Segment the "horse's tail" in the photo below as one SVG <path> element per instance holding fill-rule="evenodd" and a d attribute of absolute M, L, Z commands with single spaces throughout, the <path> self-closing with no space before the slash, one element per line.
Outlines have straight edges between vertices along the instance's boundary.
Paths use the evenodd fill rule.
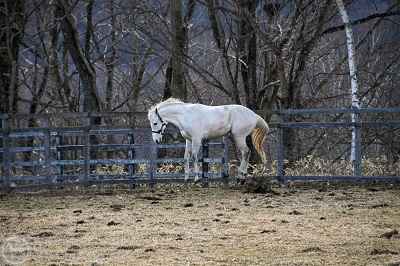
<path fill-rule="evenodd" d="M 263 144 L 265 140 L 266 136 L 269 131 L 269 127 L 265 121 L 261 117 L 257 115 L 258 117 L 257 123 L 255 128 L 252 134 L 252 140 L 253 144 L 261 158 L 264 164 L 265 162 L 266 164 L 266 157 L 265 152 L 263 148 Z"/>

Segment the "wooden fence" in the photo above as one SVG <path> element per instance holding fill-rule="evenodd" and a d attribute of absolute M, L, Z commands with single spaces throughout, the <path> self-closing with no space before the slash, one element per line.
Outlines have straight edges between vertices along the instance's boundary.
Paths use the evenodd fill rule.
<path fill-rule="evenodd" d="M 394 127 L 400 129 L 400 108 L 365 108 L 361 109 L 317 109 L 279 110 L 258 112 L 262 114 L 276 114 L 276 124 L 270 124 L 277 128 L 277 170 L 278 174 L 276 179 L 282 182 L 289 180 L 363 180 L 392 181 L 396 180 L 400 182 L 400 174 L 398 171 L 395 175 L 383 176 L 385 175 L 377 176 L 379 175 L 370 176 L 362 175 L 362 148 L 361 129 L 367 127 Z M 283 166 L 284 162 L 283 153 L 283 142 L 282 138 L 283 132 L 286 128 L 330 128 L 328 127 L 355 128 L 356 135 L 354 171 L 354 175 L 336 175 L 300 176 L 290 175 L 292 176 L 285 176 Z M 356 122 L 286 122 L 282 122 L 282 117 L 290 115 L 328 115 L 333 114 L 339 115 L 342 114 L 354 114 Z M 362 121 L 360 116 L 363 114 L 377 114 L 381 115 L 386 114 L 395 114 L 395 121 Z"/>
<path fill-rule="evenodd" d="M 94 126 L 93 121 L 98 117 L 105 118 L 109 117 L 128 118 L 143 115 L 143 113 L 102 113 L 96 114 L 80 113 L 78 114 L 50 114 L 28 115 L 23 114 L 9 115 L 0 115 L 2 122 L 0 134 L 2 146 L 0 150 L 1 166 L 0 190 L 27 190 L 43 188 L 57 188 L 69 186 L 84 186 L 114 184 L 128 184 L 132 187 L 137 184 L 176 183 L 184 182 L 182 173 L 162 173 L 157 170 L 160 164 L 184 163 L 182 157 L 175 158 L 157 157 L 157 151 L 163 149 L 176 149 L 184 150 L 186 143 L 169 143 L 155 144 L 151 139 L 151 128 L 130 127 L 126 125 L 118 126 Z M 210 177 L 216 182 L 229 182 L 228 175 L 228 156 L 226 139 L 222 138 L 221 140 L 211 142 L 207 141 L 203 142 L 199 162 L 203 162 L 202 175 L 204 185 Z M 34 127 L 12 128 L 11 124 L 17 121 L 30 119 L 41 120 L 42 127 Z M 51 121 L 61 119 L 72 119 L 80 126 L 54 127 Z M 116 155 L 115 151 L 124 151 L 124 158 L 95 158 L 95 153 L 103 152 Z M 115 165 L 121 166 L 115 174 L 103 173 L 97 171 L 102 166 L 106 168 Z M 31 153 L 39 154 L 38 159 L 34 160 L 23 160 L 22 154 L 16 160 L 16 154 Z M 26 147 L 18 145 L 18 139 L 24 139 L 26 144 L 28 138 L 35 139 L 35 145 Z M 97 139 L 109 137 L 119 138 L 118 144 L 112 143 L 105 144 Z M 209 172 L 208 167 L 211 163 L 220 165 L 221 172 L 216 173 Z M 65 159 L 65 153 L 72 152 L 78 153 L 75 159 Z M 73 138 L 77 140 L 77 144 L 64 143 L 64 138 Z M 209 156 L 210 150 L 214 149 L 219 156 L 213 158 Z M 179 133 L 174 129 L 168 129 L 166 133 Z M 141 152 L 143 156 L 135 156 Z M 25 167 L 31 170 L 24 171 Z M 138 171 L 139 167 L 144 169 Z"/>
<path fill-rule="evenodd" d="M 182 170 L 177 173 L 162 173 L 158 171 L 160 164 L 183 163 L 183 157 L 158 157 L 158 150 L 184 149 L 185 143 L 172 143 L 154 144 L 151 139 L 151 132 L 149 127 L 144 128 L 147 122 L 144 113 L 77 113 L 75 114 L 28 114 L 0 115 L 2 126 L 0 133 L 1 142 L 0 153 L 1 163 L 0 191 L 21 190 L 27 190 L 43 188 L 54 188 L 70 186 L 84 186 L 114 184 L 128 184 L 132 186 L 137 184 L 180 183 L 184 182 Z M 400 128 L 400 122 L 398 118 L 394 121 L 350 122 L 283 122 L 282 117 L 290 115 L 299 115 L 354 114 L 358 116 L 362 114 L 400 114 L 400 108 L 374 109 L 292 110 L 258 111 L 260 115 L 271 115 L 275 116 L 275 122 L 269 123 L 271 128 L 275 128 L 277 155 L 277 175 L 266 177 L 270 180 L 278 180 L 282 182 L 289 180 L 400 180 L 400 175 L 386 176 L 362 176 L 361 159 L 362 155 L 360 134 L 357 134 L 356 157 L 354 175 L 348 176 L 285 176 L 283 162 L 283 150 L 282 133 L 287 128 L 296 128 L 353 127 L 358 130 L 364 127 L 393 127 Z M 226 182 L 235 181 L 234 177 L 229 177 L 229 155 L 227 139 L 223 138 L 219 141 L 203 142 L 202 151 L 199 161 L 203 163 L 203 183 L 212 182 Z M 104 121 L 103 125 L 93 124 L 96 118 L 107 119 L 117 118 L 125 121 L 119 125 L 108 126 Z M 108 168 L 111 164 L 121 166 L 119 173 L 112 174 L 99 172 L 102 167 Z M 22 120 L 29 121 L 35 120 L 40 127 L 20 126 Z M 63 119 L 73 119 L 69 126 L 59 126 L 54 122 Z M 221 170 L 217 173 L 211 173 L 208 168 L 208 164 L 217 164 Z M 36 159 L 25 160 L 23 154 L 36 154 Z M 111 143 L 103 143 L 98 139 L 111 137 Z M 65 158 L 65 153 L 74 153 L 75 158 Z M 64 138 L 75 139 L 75 143 L 65 143 Z M 125 122 L 132 118 L 136 119 L 135 125 Z M 94 154 L 103 152 L 106 156 L 96 158 Z M 18 139 L 24 139 L 25 146 L 18 145 Z M 137 117 L 142 117 L 141 121 L 137 122 Z M 173 133 L 177 131 L 172 129 L 167 131 Z M 113 143 L 117 137 L 119 143 Z M 213 157 L 209 156 L 211 148 Z M 31 170 L 24 171 L 25 167 Z M 13 124 L 19 124 L 18 128 Z"/>

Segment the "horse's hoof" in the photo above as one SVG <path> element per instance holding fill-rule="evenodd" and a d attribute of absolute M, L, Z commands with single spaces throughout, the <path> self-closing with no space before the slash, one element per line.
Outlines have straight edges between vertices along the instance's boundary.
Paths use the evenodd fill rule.
<path fill-rule="evenodd" d="M 237 178 L 237 183 L 243 185 L 245 184 L 246 180 L 245 178 Z"/>
<path fill-rule="evenodd" d="M 198 182 L 202 179 L 199 178 L 196 178 L 194 181 L 194 184 L 200 183 Z"/>

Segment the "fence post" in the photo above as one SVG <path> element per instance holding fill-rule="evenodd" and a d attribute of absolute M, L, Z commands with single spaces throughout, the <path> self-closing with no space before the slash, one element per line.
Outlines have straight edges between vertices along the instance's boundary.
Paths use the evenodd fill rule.
<path fill-rule="evenodd" d="M 50 119 L 49 117 L 45 117 L 44 123 L 45 125 L 44 139 L 45 153 L 45 176 L 47 184 L 50 188 L 52 180 L 51 167 L 51 160 L 52 162 L 51 153 L 51 136 L 50 123 Z"/>
<path fill-rule="evenodd" d="M 224 181 L 224 185 L 226 186 L 230 183 L 228 182 L 229 174 L 229 147 L 227 142 L 227 138 L 225 137 L 226 136 L 222 137 L 222 161 L 221 170 L 222 178 L 226 179 L 226 181 Z"/>
<path fill-rule="evenodd" d="M 57 135 L 56 138 L 56 159 L 58 162 L 62 160 L 63 160 L 63 158 L 61 150 L 59 150 L 59 146 L 63 145 L 62 144 L 62 137 L 61 135 Z M 58 164 L 57 167 L 57 182 L 63 181 L 61 180 L 60 179 L 60 178 L 63 174 L 63 166 L 60 164 Z"/>
<path fill-rule="evenodd" d="M 134 141 L 134 134 L 128 134 L 127 137 L 128 142 L 129 146 L 128 151 L 128 158 L 129 160 L 133 160 L 135 156 L 135 152 L 133 147 Z M 134 175 L 135 173 L 135 165 L 133 164 L 129 164 L 128 166 L 128 170 L 130 175 Z M 132 190 L 133 189 L 135 188 L 135 184 L 129 184 L 129 186 Z"/>
<path fill-rule="evenodd" d="M 202 187 L 208 187 L 208 185 L 206 173 L 208 173 L 209 169 L 209 163 L 205 161 L 209 156 L 209 140 L 203 140 L 202 143 L 202 178 L 204 179 L 202 183 Z"/>
<path fill-rule="evenodd" d="M 359 114 L 355 108 L 353 116 L 354 114 L 354 122 L 356 123 L 353 127 L 353 128 L 355 132 L 355 155 L 354 170 L 355 176 L 361 176 L 361 139 L 360 128 L 358 124 L 360 122 L 359 119 L 360 114 Z"/>
<path fill-rule="evenodd" d="M 87 189 L 89 185 L 90 174 L 91 170 L 90 163 L 90 123 L 91 125 L 90 118 L 90 113 L 85 113 L 83 117 L 82 116 L 84 129 L 83 144 L 83 178 L 84 188 Z"/>
<path fill-rule="evenodd" d="M 7 191 L 11 190 L 10 169 L 10 135 L 9 137 L 10 132 L 10 128 L 9 123 L 10 115 L 7 115 L 7 117 L 2 119 L 2 124 L 3 136 L 2 141 L 3 139 L 3 170 L 4 182 L 4 186 Z"/>
<path fill-rule="evenodd" d="M 276 114 L 277 116 L 277 168 L 278 182 L 279 180 L 281 186 L 284 186 L 283 175 L 284 177 L 283 164 L 283 132 L 284 128 L 281 125 L 281 119 L 279 110 L 278 109 Z"/>
<path fill-rule="evenodd" d="M 152 139 L 151 134 L 150 132 L 149 149 L 150 147 L 149 173 L 149 177 L 150 179 L 154 179 L 156 178 L 157 164 L 157 147 L 153 140 Z M 152 181 L 151 186 L 153 183 Z"/>

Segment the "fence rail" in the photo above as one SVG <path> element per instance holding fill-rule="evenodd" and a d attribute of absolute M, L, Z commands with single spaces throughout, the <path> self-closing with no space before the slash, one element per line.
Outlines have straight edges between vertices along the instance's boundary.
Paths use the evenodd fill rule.
<path fill-rule="evenodd" d="M 104 118 L 122 117 L 128 119 L 146 115 L 141 112 L 123 113 L 105 113 L 41 114 L 0 114 L 2 125 L 0 132 L 1 143 L 0 150 L 1 166 L 0 190 L 16 190 L 73 186 L 81 185 L 85 186 L 111 184 L 130 184 L 183 183 L 183 173 L 160 173 L 156 171 L 159 164 L 183 163 L 183 157 L 158 157 L 158 150 L 184 149 L 185 143 L 172 143 L 154 144 L 151 139 L 151 132 L 149 128 L 140 128 L 147 125 L 147 121 L 131 128 L 125 124 L 109 126 L 105 124 L 100 126 L 93 124 L 93 118 L 99 117 Z M 348 176 L 285 176 L 283 161 L 283 145 L 282 136 L 285 128 L 318 128 L 337 127 L 354 128 L 358 129 L 366 127 L 391 127 L 400 128 L 399 114 L 400 108 L 382 108 L 380 109 L 329 109 L 256 111 L 261 115 L 274 115 L 276 119 L 268 125 L 272 128 L 276 128 L 277 154 L 277 176 L 268 176 L 268 179 L 283 182 L 287 180 L 400 180 L 400 175 L 386 176 L 361 176 L 361 139 L 357 140 L 356 166 L 354 175 Z M 203 182 L 228 182 L 236 180 L 229 176 L 229 155 L 227 139 L 223 138 L 219 141 L 209 142 L 203 142 L 202 153 L 200 160 L 203 164 L 203 177 L 210 178 Z M 396 121 L 334 122 L 283 122 L 283 117 L 293 115 L 326 115 L 329 114 L 354 114 L 358 116 L 362 114 L 396 114 Z M 97 172 L 95 168 L 108 165 L 115 165 L 123 167 L 123 172 L 115 174 L 105 174 Z M 30 119 L 41 120 L 40 127 L 13 127 L 16 121 Z M 108 152 L 115 155 L 115 150 L 124 153 L 123 158 L 96 158 L 92 156 L 97 152 Z M 55 126 L 52 121 L 58 119 L 76 119 L 73 126 Z M 105 138 L 110 137 L 125 140 L 120 143 L 101 144 L 93 138 Z M 18 139 L 36 139 L 34 145 L 28 146 L 18 146 Z M 21 159 L 23 153 L 40 154 L 36 160 L 29 160 Z M 221 170 L 217 173 L 210 173 L 208 167 L 210 163 L 220 165 Z M 78 154 L 74 159 L 63 157 L 67 152 Z M 64 138 L 75 138 L 77 143 L 65 143 Z M 37 168 L 31 173 L 16 169 Z M 208 154 L 210 149 L 214 150 L 213 154 L 219 155 L 212 157 Z M 142 151 L 148 155 L 142 157 L 137 155 Z M 145 165 L 145 170 L 137 171 L 141 165 Z M 169 129 L 169 133 L 177 132 Z"/>
<path fill-rule="evenodd" d="M 392 176 L 363 176 L 361 166 L 362 155 L 360 129 L 364 127 L 400 127 L 400 121 L 374 121 L 362 122 L 360 118 L 361 114 L 400 114 L 400 108 L 375 108 L 371 109 L 363 108 L 361 109 L 316 109 L 294 110 L 277 110 L 264 112 L 267 114 L 277 114 L 277 122 L 274 126 L 278 127 L 277 128 L 278 157 L 277 164 L 278 175 L 276 179 L 282 182 L 289 180 L 385 180 L 400 180 L 399 174 Z M 285 176 L 283 166 L 283 142 L 282 138 L 285 128 L 324 128 L 327 127 L 345 127 L 352 128 L 356 131 L 354 171 L 354 175 L 350 176 Z M 361 121 L 359 122 L 314 122 L 310 123 L 304 122 L 281 122 L 284 115 L 322 115 L 324 114 L 353 114 L 355 117 L 355 121 Z M 400 118 L 398 115 L 397 120 Z"/>
<path fill-rule="evenodd" d="M 168 143 L 156 145 L 151 139 L 151 130 L 147 128 L 119 128 L 103 126 L 94 126 L 90 125 L 90 119 L 97 116 L 103 117 L 104 113 L 96 114 L 83 113 L 83 114 L 62 115 L 62 117 L 82 119 L 84 126 L 62 127 L 54 128 L 50 126 L 50 118 L 60 118 L 56 115 L 0 115 L 2 126 L 0 133 L 2 144 L 0 148 L 0 154 L 2 158 L 0 165 L 2 171 L 0 181 L 0 190 L 17 190 L 41 188 L 49 188 L 81 185 L 86 186 L 98 184 L 128 184 L 132 186 L 136 184 L 176 183 L 182 182 L 183 173 L 169 174 L 157 173 L 157 164 L 183 163 L 183 158 L 157 158 L 157 149 L 185 149 L 185 143 Z M 220 142 L 204 142 L 202 147 L 203 155 L 199 160 L 203 165 L 202 177 L 206 179 L 202 182 L 207 184 L 207 178 L 228 182 L 227 166 L 228 162 L 226 155 L 226 142 L 223 138 Z M 44 119 L 45 127 L 33 128 L 23 128 L 11 129 L 9 121 L 23 118 Z M 100 165 L 121 165 L 125 167 L 125 173 L 113 174 L 100 174 L 93 171 L 93 167 Z M 120 136 L 127 139 L 126 144 L 97 144 L 91 139 L 96 136 L 106 137 L 111 136 Z M 10 144 L 16 143 L 17 138 L 42 138 L 42 146 L 20 147 L 14 147 Z M 126 158 L 92 158 L 92 154 L 97 151 L 116 151 L 126 151 Z M 18 161 L 11 158 L 17 153 L 25 153 L 28 152 L 44 153 L 41 160 Z M 20 167 L 41 167 L 44 171 L 35 175 L 24 174 L 16 175 L 10 170 Z M 219 173 L 209 173 L 207 167 L 209 163 L 219 163 L 223 170 Z M 63 137 L 75 137 L 80 139 L 81 144 L 69 145 L 63 142 Z M 218 148 L 221 154 L 220 158 L 208 158 L 208 148 Z M 63 159 L 63 152 L 80 152 L 80 159 Z M 138 159 L 135 155 L 139 150 L 146 150 L 148 155 Z M 135 168 L 143 164 L 146 168 L 146 172 L 136 173 Z M 65 166 L 75 166 L 74 173 L 65 173 Z M 139 135 L 148 139 L 137 144 L 134 138 Z M 166 133 L 175 133 L 174 128 Z M 113 116 L 122 116 L 119 112 Z M 111 113 L 105 115 L 110 117 Z M 131 114 L 121 114 L 126 116 Z"/>

